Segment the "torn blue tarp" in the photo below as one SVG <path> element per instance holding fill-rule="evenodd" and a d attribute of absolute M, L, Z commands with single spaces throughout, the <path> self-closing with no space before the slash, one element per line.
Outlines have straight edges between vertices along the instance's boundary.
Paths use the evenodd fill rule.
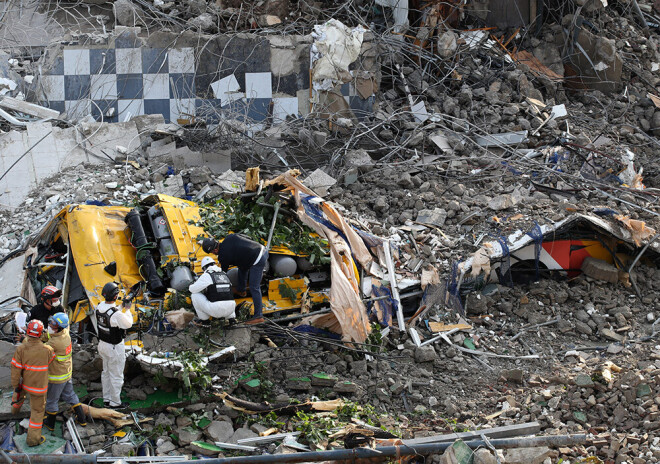
<path fill-rule="evenodd" d="M 610 216 L 613 216 L 619 214 L 619 212 L 614 210 L 610 208 L 601 207 L 599 208 L 595 208 L 591 211 L 595 214 L 602 217 Z"/>
<path fill-rule="evenodd" d="M 317 197 L 301 193 L 300 196 L 301 202 L 307 215 L 315 221 L 332 230 L 341 236 L 350 247 L 350 243 L 344 233 L 330 221 L 325 216 L 320 207 L 321 203 L 313 203 L 312 200 L 319 198 Z"/>
<path fill-rule="evenodd" d="M 363 241 L 366 246 L 371 249 L 381 247 L 383 244 L 384 240 L 381 238 L 369 233 L 355 227 L 353 228 L 357 233 Z"/>
<path fill-rule="evenodd" d="M 510 253 L 506 237 L 501 236 L 497 239 L 499 243 L 502 248 L 502 258 L 501 264 L 496 270 L 500 284 L 505 285 L 509 287 L 513 287 L 513 283 L 512 276 L 510 260 Z"/>
<path fill-rule="evenodd" d="M 372 301 L 367 305 L 367 309 L 372 320 L 371 316 L 382 325 L 388 327 L 392 325 L 392 316 L 398 309 L 397 302 L 392 297 L 391 289 L 375 282 L 372 286 L 372 298 L 386 297 L 376 301 Z"/>
<path fill-rule="evenodd" d="M 324 329 L 307 324 L 302 324 L 293 328 L 294 332 L 313 334 L 337 340 L 341 340 L 341 336 L 337 334 Z"/>
<path fill-rule="evenodd" d="M 64 447 L 63 454 L 78 454 L 76 450 L 73 445 L 73 443 L 69 440 L 67 440 Z"/>
<path fill-rule="evenodd" d="M 5 451 L 12 452 L 17 451 L 13 441 L 13 437 L 14 433 L 13 431 L 14 425 L 14 421 L 9 423 L 3 424 L 0 428 L 0 441 L 1 439 L 0 447 Z"/>
<path fill-rule="evenodd" d="M 88 200 L 84 203 L 87 205 L 100 206 L 107 206 L 109 205 L 105 202 L 97 200 Z"/>
<path fill-rule="evenodd" d="M 464 308 L 459 294 L 458 269 L 459 262 L 454 262 L 452 265 L 451 271 L 448 277 L 445 281 L 444 288 L 443 300 L 446 307 L 458 312 L 462 315 L 464 315 Z"/>

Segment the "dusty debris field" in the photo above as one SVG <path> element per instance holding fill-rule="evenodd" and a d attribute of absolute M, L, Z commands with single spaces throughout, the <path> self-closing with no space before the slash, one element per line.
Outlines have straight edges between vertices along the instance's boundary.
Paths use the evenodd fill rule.
<path fill-rule="evenodd" d="M 299 318 L 302 297 L 296 310 L 268 315 L 266 323 L 248 328 L 243 311 L 236 326 L 213 320 L 209 328 L 185 324 L 168 331 L 152 325 L 134 331 L 144 345 L 141 355 L 180 363 L 160 371 L 130 355 L 123 392 L 135 416 L 95 411 L 86 427 L 77 427 L 77 439 L 65 425 L 55 433 L 79 447 L 76 454 L 129 460 L 136 455 L 151 455 L 151 462 L 175 462 L 196 457 L 298 460 L 303 452 L 322 451 L 314 461 L 349 462 L 352 456 L 331 453 L 362 448 L 390 449 L 392 456 L 355 455 L 373 462 L 642 464 L 660 462 L 660 204 L 660 46 L 660 4 L 649 0 L 608 2 L 598 0 L 510 2 L 533 18 L 520 24 L 503 13 L 502 2 L 469 1 L 406 7 L 404 17 L 393 2 L 262 2 L 130 1 L 51 4 L 36 8 L 63 31 L 55 46 L 103 43 L 117 26 L 137 28 L 144 43 L 167 41 L 157 31 L 209 43 L 226 34 L 258 41 L 263 36 L 282 50 L 294 49 L 305 70 L 291 78 L 308 86 L 293 92 L 313 110 L 275 120 L 272 101 L 263 124 L 255 127 L 232 107 L 211 123 L 198 114 L 167 123 L 165 115 L 142 114 L 127 122 L 108 122 L 112 111 L 80 117 L 65 107 L 60 117 L 44 123 L 85 153 L 88 160 L 36 178 L 19 206 L 0 211 L 0 255 L 3 265 L 30 246 L 43 226 L 68 204 L 135 206 L 148 195 L 164 194 L 210 204 L 252 191 L 248 169 L 259 165 L 262 181 L 299 170 L 300 191 L 323 199 L 360 234 L 361 245 L 380 267 L 376 274 L 360 265 L 360 283 L 352 287 L 367 319 L 348 324 L 331 300 L 303 309 L 314 314 Z M 85 403 L 99 406 L 101 363 L 92 334 L 81 323 L 74 347 L 74 381 Z M 344 40 L 360 38 L 352 63 L 335 62 L 337 75 L 328 81 L 314 79 L 313 55 L 324 49 L 322 26 L 332 17 Z M 2 75 L 22 85 L 10 91 L 46 104 L 28 84 L 49 57 L 13 51 Z M 29 133 L 36 116 L 12 111 L 1 123 L 8 141 Z M 102 140 L 103 154 L 89 157 L 100 138 L 130 126 L 131 139 Z M 4 434 L 20 436 L 26 428 L 8 414 L 2 416 Z M 170 302 L 166 310 L 193 310 L 183 297 Z M 445 446 L 400 456 L 393 452 L 441 443 Z M 303 216 L 289 200 L 287 221 Z M 7 338 L 1 347 L 10 360 L 14 347 Z M 37 150 L 28 157 L 35 167 L 45 152 Z M 293 45 L 278 42 L 293 34 L 300 36 Z M 210 361 L 207 357 L 228 347 L 229 353 Z M 325 324 L 329 313 L 342 323 Z M 258 227 L 267 230 L 273 212 Z M 4 177 L 20 177 L 8 166 Z"/>

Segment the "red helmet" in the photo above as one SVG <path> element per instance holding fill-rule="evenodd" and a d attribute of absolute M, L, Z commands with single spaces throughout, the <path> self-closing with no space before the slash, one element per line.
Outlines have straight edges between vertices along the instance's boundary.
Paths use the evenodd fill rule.
<path fill-rule="evenodd" d="M 44 329 L 44 324 L 39 320 L 33 320 L 28 323 L 26 328 L 27 336 L 31 337 L 40 338 L 42 334 Z"/>
<path fill-rule="evenodd" d="M 58 298 L 61 296 L 61 290 L 54 286 L 50 285 L 44 288 L 41 292 L 41 297 L 42 301 L 51 300 L 49 299 Z"/>

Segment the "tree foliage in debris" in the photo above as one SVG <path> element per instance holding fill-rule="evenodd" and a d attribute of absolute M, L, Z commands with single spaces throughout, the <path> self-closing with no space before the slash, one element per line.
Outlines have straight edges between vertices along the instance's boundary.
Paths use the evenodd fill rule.
<path fill-rule="evenodd" d="M 260 243 L 266 243 L 273 217 L 274 209 L 264 204 L 274 205 L 278 200 L 273 197 L 267 201 L 264 196 L 259 196 L 252 200 L 247 201 L 237 198 L 227 200 L 219 199 L 213 204 L 200 207 L 201 220 L 198 224 L 210 236 L 220 240 L 230 233 L 241 233 Z M 283 246 L 288 248 L 297 254 L 307 256 L 313 266 L 330 262 L 327 243 L 316 235 L 312 229 L 288 215 L 278 214 L 271 242 L 274 247 Z"/>
<path fill-rule="evenodd" d="M 183 371 L 182 380 L 186 390 L 191 390 L 194 394 L 199 394 L 199 392 L 207 390 L 212 384 L 212 382 L 207 363 L 203 361 L 203 355 L 195 351 L 184 351 L 177 354 L 174 359 L 183 364 Z"/>

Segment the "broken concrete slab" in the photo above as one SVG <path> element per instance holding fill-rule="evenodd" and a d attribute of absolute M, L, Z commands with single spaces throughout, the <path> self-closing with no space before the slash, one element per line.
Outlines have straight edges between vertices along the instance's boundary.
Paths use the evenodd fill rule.
<path fill-rule="evenodd" d="M 55 110 L 14 98 L 5 95 L 0 101 L 0 107 L 28 115 L 43 119 L 57 119 L 61 113 Z"/>
<path fill-rule="evenodd" d="M 164 179 L 163 181 L 155 182 L 156 188 L 159 193 L 161 193 L 173 196 L 180 196 L 185 195 L 184 183 L 183 182 L 182 175 L 178 174 Z"/>
<path fill-rule="evenodd" d="M 238 440 L 243 440 L 251 438 L 255 438 L 259 436 L 248 428 L 238 428 L 234 433 L 227 441 L 227 443 L 234 444 L 238 444 Z"/>
<path fill-rule="evenodd" d="M 322 372 L 320 373 L 316 373 L 312 374 L 311 381 L 311 385 L 313 386 L 326 387 L 330 387 L 335 385 L 338 379 L 334 376 Z"/>
<path fill-rule="evenodd" d="M 182 427 L 178 429 L 178 434 L 179 443 L 186 445 L 199 440 L 202 436 L 202 431 L 192 427 L 186 426 L 187 427 Z"/>
<path fill-rule="evenodd" d="M 242 191 L 242 187 L 245 182 L 245 174 L 239 175 L 235 172 L 231 170 L 227 170 L 227 171 L 223 173 L 214 180 L 215 184 L 219 186 L 223 191 L 231 193 L 237 193 Z"/>
<path fill-rule="evenodd" d="M 455 441 L 452 445 L 445 450 L 440 460 L 441 464 L 473 464 L 474 457 L 473 452 L 461 439 Z"/>
<path fill-rule="evenodd" d="M 591 377 L 591 376 L 584 374 L 580 374 L 576 376 L 575 380 L 575 384 L 580 387 L 583 387 L 588 388 L 592 387 L 595 385 Z"/>
<path fill-rule="evenodd" d="M 603 328 L 599 331 L 601 335 L 610 340 L 619 342 L 623 341 L 625 337 L 608 328 Z"/>
<path fill-rule="evenodd" d="M 589 256 L 582 262 L 581 270 L 584 274 L 592 278 L 612 283 L 617 283 L 619 280 L 619 270 L 614 265 L 610 264 L 603 260 Z"/>
<path fill-rule="evenodd" d="M 211 169 L 212 173 L 218 175 L 230 170 L 231 168 L 231 150 L 218 150 L 215 152 L 202 152 L 201 157 L 201 165 L 206 166 Z"/>
<path fill-rule="evenodd" d="M 146 150 L 146 154 L 149 159 L 153 160 L 169 156 L 170 161 L 171 160 L 171 156 L 177 149 L 175 141 L 168 142 L 171 138 L 166 138 L 156 141 L 152 142 L 150 146 Z"/>
<path fill-rule="evenodd" d="M 551 456 L 551 450 L 547 447 L 534 447 L 530 448 L 518 448 L 507 450 L 505 457 L 507 464 L 542 464 L 546 458 Z"/>
<path fill-rule="evenodd" d="M 358 168 L 362 172 L 369 172 L 371 168 L 375 165 L 375 162 L 367 152 L 365 149 L 348 150 L 344 157 L 344 163 L 347 168 Z"/>
<path fill-rule="evenodd" d="M 234 433 L 234 429 L 231 422 L 223 421 L 212 421 L 206 430 L 206 433 L 212 438 L 214 442 L 226 442 L 232 437 Z"/>
<path fill-rule="evenodd" d="M 309 175 L 304 181 L 303 179 L 303 184 L 314 191 L 319 195 L 324 197 L 327 193 L 329 188 L 336 184 L 337 180 L 320 169 L 317 169 Z"/>
<path fill-rule="evenodd" d="M 172 159 L 175 170 L 182 170 L 186 168 L 201 166 L 203 162 L 203 158 L 201 152 L 192 151 L 188 146 L 184 146 L 176 149 L 172 154 Z"/>
<path fill-rule="evenodd" d="M 295 377 L 293 378 L 289 378 L 287 382 L 287 388 L 296 391 L 309 391 L 311 388 L 311 379 L 308 377 Z"/>
<path fill-rule="evenodd" d="M 352 394 L 357 392 L 357 386 L 355 383 L 348 381 L 340 381 L 335 384 L 333 389 L 337 393 L 348 394 Z"/>
<path fill-rule="evenodd" d="M 441 208 L 434 208 L 433 210 L 425 209 L 419 211 L 417 215 L 416 221 L 420 223 L 425 224 L 433 225 L 439 227 L 443 227 L 447 218 L 447 211 Z"/>
<path fill-rule="evenodd" d="M 612 39 L 597 35 L 584 28 L 573 23 L 572 27 L 577 29 L 571 46 L 572 52 L 566 56 L 565 66 L 567 82 L 575 87 L 582 88 L 586 87 L 606 93 L 611 93 L 616 91 L 621 83 L 621 79 L 623 67 L 623 61 L 617 50 L 616 42 Z"/>
<path fill-rule="evenodd" d="M 483 448 L 480 448 L 474 451 L 474 457 L 473 464 L 497 464 L 497 460 L 495 456 L 487 449 Z"/>
<path fill-rule="evenodd" d="M 512 194 L 503 194 L 495 197 L 491 199 L 488 203 L 489 208 L 495 211 L 499 211 L 503 210 L 508 209 L 518 204 L 520 197 Z"/>
<path fill-rule="evenodd" d="M 4 207 L 14 208 L 22 204 L 30 191 L 37 186 L 39 182 L 63 169 L 73 167 L 83 163 L 98 164 L 112 162 L 118 141 L 124 141 L 125 148 L 130 152 L 139 149 L 140 141 L 135 122 L 107 124 L 93 123 L 85 123 L 78 126 L 62 129 L 47 123 L 29 123 L 24 132 L 10 131 L 0 135 L 0 161 L 8 167 L 16 163 L 6 176 L 0 180 L 0 203 Z"/>

